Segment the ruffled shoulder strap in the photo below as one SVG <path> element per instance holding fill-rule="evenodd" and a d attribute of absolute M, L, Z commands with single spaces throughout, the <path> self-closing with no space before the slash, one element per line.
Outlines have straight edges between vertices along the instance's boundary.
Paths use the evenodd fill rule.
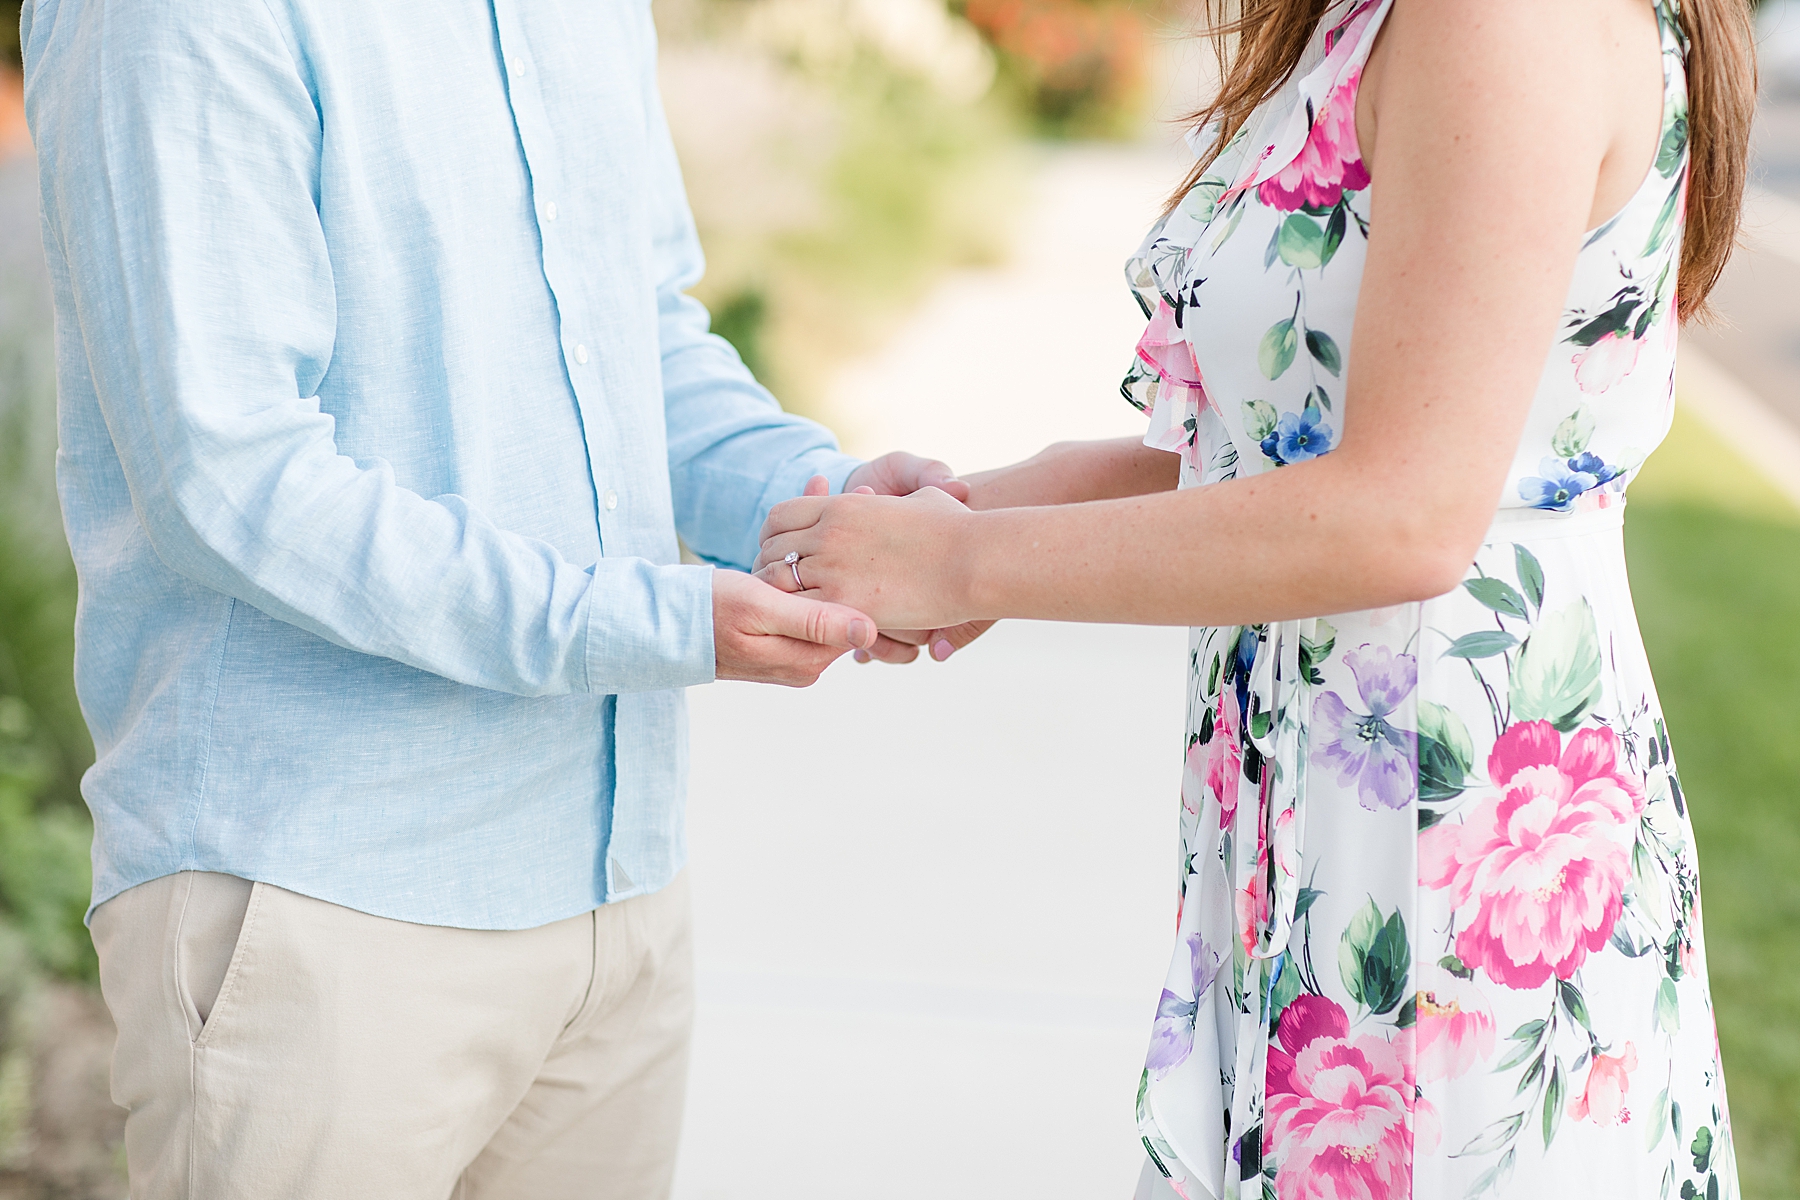
<path fill-rule="evenodd" d="M 1315 119 L 1325 111 L 1327 99 L 1365 65 L 1381 26 L 1392 5 L 1392 0 L 1360 0 L 1338 21 L 1325 30 L 1322 58 L 1293 85 L 1293 103 L 1286 117 L 1247 170 L 1234 182 L 1221 201 L 1266 181 L 1293 163 L 1306 147 Z"/>

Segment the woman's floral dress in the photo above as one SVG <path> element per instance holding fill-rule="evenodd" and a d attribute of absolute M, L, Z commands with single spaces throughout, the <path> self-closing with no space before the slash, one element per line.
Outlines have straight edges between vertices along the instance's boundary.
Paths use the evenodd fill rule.
<path fill-rule="evenodd" d="M 1737 1195 L 1732 1139 L 1707 987 L 1694 842 L 1635 619 L 1621 547 L 1626 485 L 1671 422 L 1676 325 L 1674 299 L 1687 161 L 1685 48 L 1671 0 L 1656 0 L 1666 70 L 1664 134 L 1654 166 L 1622 212 L 1585 238 L 1564 314 L 1491 531 L 1460 588 L 1431 601 L 1316 619 L 1192 631 L 1177 949 L 1160 1002 L 1137 1106 L 1148 1161 L 1138 1195 L 1341 1200 L 1499 1196 L 1713 1200 Z M 1151 417 L 1147 443 L 1181 453 L 1184 488 L 1280 468 L 1330 452 L 1342 432 L 1349 346 L 1369 227 L 1370 178 L 1357 149 L 1353 114 L 1360 71 L 1391 0 L 1337 0 L 1298 70 L 1131 259 L 1128 277 L 1150 319 L 1124 390 Z"/>

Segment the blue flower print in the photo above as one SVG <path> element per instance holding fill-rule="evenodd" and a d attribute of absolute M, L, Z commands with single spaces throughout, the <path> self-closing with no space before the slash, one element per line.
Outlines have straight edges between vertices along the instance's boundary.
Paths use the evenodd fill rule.
<path fill-rule="evenodd" d="M 1547 457 L 1540 461 L 1540 475 L 1521 479 L 1518 485 L 1519 494 L 1531 507 L 1563 512 L 1569 511 L 1579 496 L 1599 485 L 1601 480 L 1595 473 L 1577 469 L 1576 464 L 1589 459 L 1602 466 L 1596 456 L 1583 453 L 1568 461 Z"/>
<path fill-rule="evenodd" d="M 1281 416 L 1276 428 L 1263 438 L 1260 444 L 1263 453 L 1278 465 L 1287 465 L 1319 457 L 1332 449 L 1333 430 L 1323 422 L 1321 410 L 1315 406 L 1308 406 L 1301 414 L 1288 413 Z"/>
<path fill-rule="evenodd" d="M 1596 479 L 1596 486 L 1603 485 L 1618 477 L 1622 472 L 1621 468 L 1607 464 L 1597 454 L 1585 451 L 1567 460 L 1570 471 L 1593 475 Z"/>

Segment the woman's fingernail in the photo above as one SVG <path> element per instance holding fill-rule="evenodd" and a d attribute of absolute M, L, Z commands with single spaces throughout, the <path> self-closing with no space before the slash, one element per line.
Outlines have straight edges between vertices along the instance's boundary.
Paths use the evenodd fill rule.
<path fill-rule="evenodd" d="M 863 621 L 857 620 L 850 623 L 848 631 L 849 638 L 853 647 L 861 648 L 866 640 L 867 636 L 867 626 Z"/>
<path fill-rule="evenodd" d="M 857 649 L 853 651 L 853 660 L 859 663 L 868 663 L 872 661 L 872 656 L 868 651 L 861 649 Z"/>
<path fill-rule="evenodd" d="M 932 643 L 931 652 L 933 659 L 940 662 L 947 660 L 955 650 L 952 644 L 946 639 L 940 639 Z"/>

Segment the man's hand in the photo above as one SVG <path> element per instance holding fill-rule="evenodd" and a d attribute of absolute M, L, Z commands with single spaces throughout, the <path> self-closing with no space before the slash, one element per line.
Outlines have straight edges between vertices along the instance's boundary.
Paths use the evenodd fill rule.
<path fill-rule="evenodd" d="M 720 569 L 712 576 L 716 678 L 780 684 L 795 687 L 811 686 L 830 663 L 849 650 L 874 648 L 878 637 L 874 622 L 853 608 L 785 593 L 744 573 Z"/>
<path fill-rule="evenodd" d="M 925 487 L 935 487 L 961 502 L 968 502 L 970 489 L 944 462 L 926 459 L 904 452 L 893 452 L 871 461 L 856 469 L 847 479 L 843 491 L 852 492 L 865 488 L 874 495 L 907 496 Z M 816 494 L 809 488 L 807 494 Z"/>
<path fill-rule="evenodd" d="M 862 465 L 846 479 L 845 492 L 906 496 L 923 487 L 933 486 L 966 504 L 970 494 L 970 484 L 956 477 L 949 465 L 903 452 L 894 452 Z M 987 629 L 993 622 L 976 622 L 946 630 L 881 631 L 873 647 L 855 649 L 853 658 L 860 663 L 875 661 L 898 665 L 914 662 L 929 641 L 929 652 L 936 661 L 944 661 L 955 649 L 961 649 Z M 802 494 L 809 496 L 829 495 L 829 480 L 821 475 L 811 478 Z"/>

